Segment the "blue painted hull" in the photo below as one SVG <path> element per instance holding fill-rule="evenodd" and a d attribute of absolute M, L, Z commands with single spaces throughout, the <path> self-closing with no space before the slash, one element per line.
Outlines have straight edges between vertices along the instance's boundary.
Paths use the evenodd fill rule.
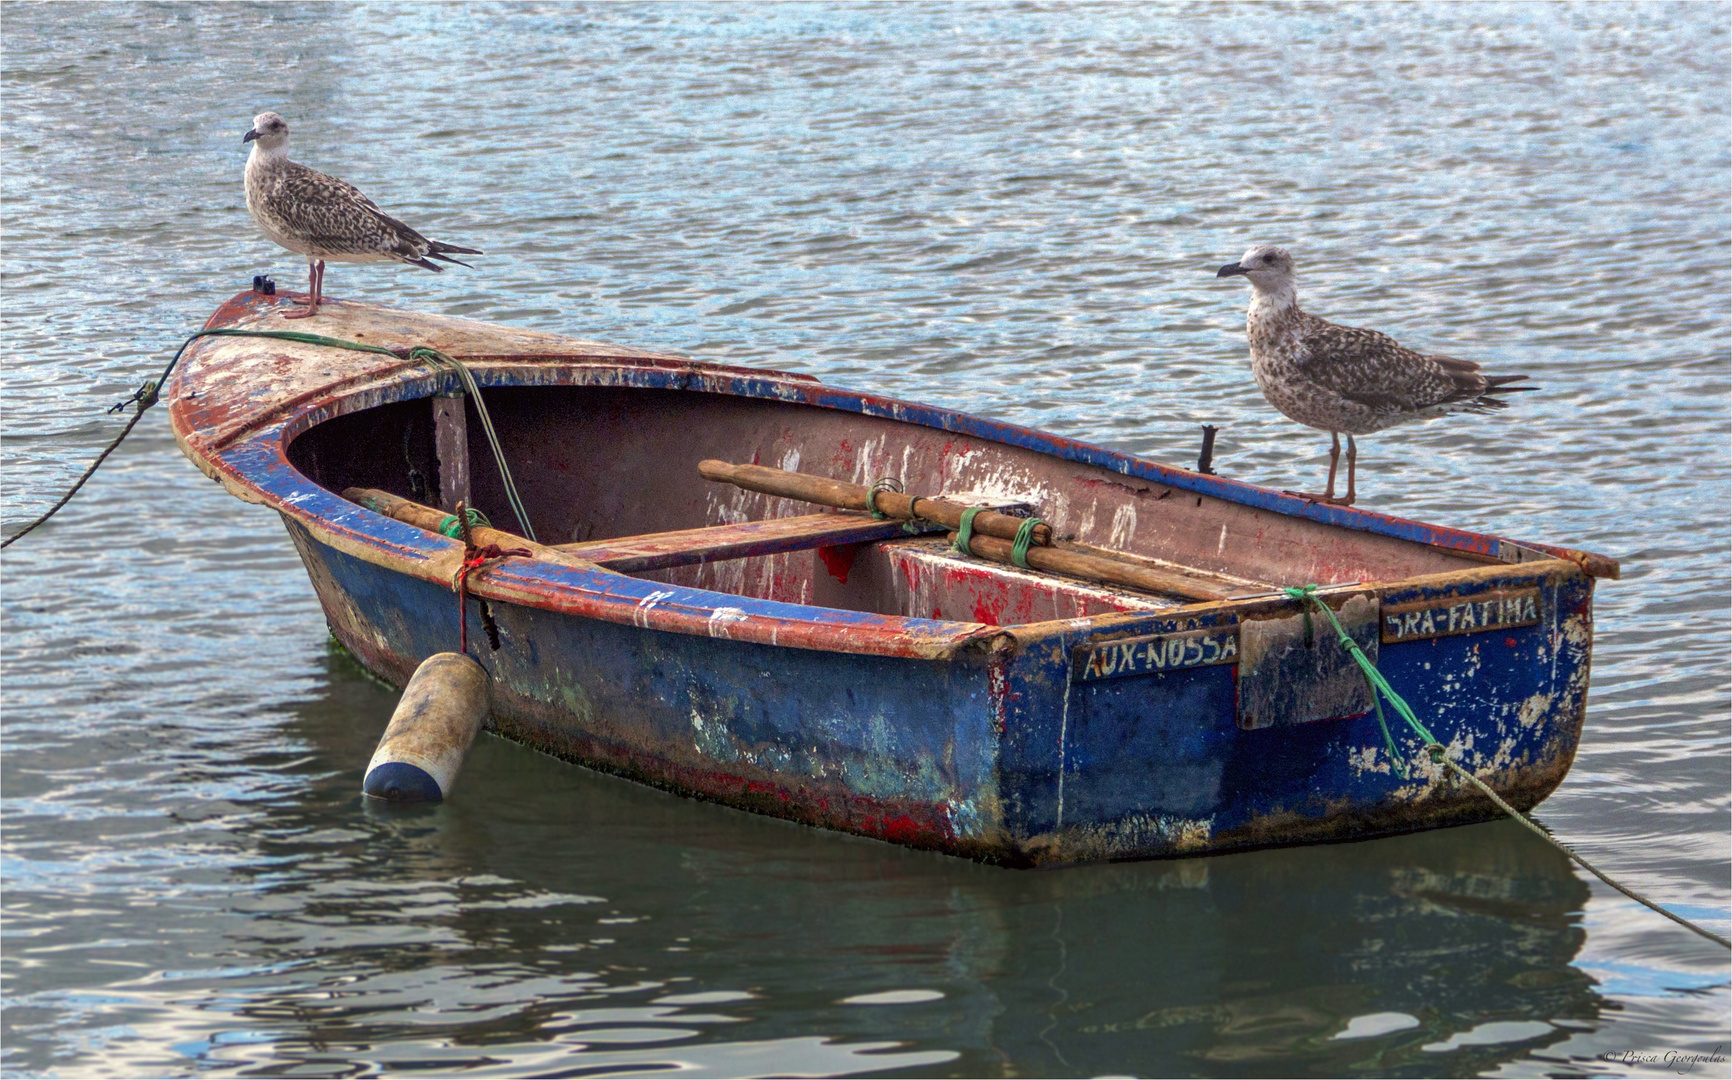
<path fill-rule="evenodd" d="M 1033 642 L 1005 662 L 980 649 L 941 659 L 836 653 L 652 630 L 496 601 L 490 605 L 503 647 L 471 649 L 494 676 L 493 731 L 560 757 L 678 792 L 806 823 L 1014 866 L 1195 854 L 1270 845 L 1352 839 L 1495 818 L 1494 809 L 1434 771 L 1412 731 L 1393 729 L 1411 776 L 1393 771 L 1373 714 L 1247 731 L 1235 724 L 1236 668 L 1222 665 L 1091 682 L 1075 681 L 1074 641 L 1061 632 Z M 1561 782 L 1573 758 L 1584 717 L 1592 579 L 1561 562 L 1545 585 L 1547 620 L 1525 628 L 1422 640 L 1383 649 L 1378 666 L 1442 743 L 1519 807 L 1534 806 Z M 289 525 L 341 642 L 370 669 L 402 685 L 423 657 L 457 647 L 455 596 L 439 584 L 411 579 L 320 544 L 291 520 Z M 1115 627 L 1121 637 L 1175 629 L 1173 619 L 1149 618 Z M 1533 581 L 1525 571 L 1485 577 L 1487 590 Z M 486 640 L 477 607 L 469 605 L 470 642 Z M 1393 602 L 1424 597 L 1418 588 L 1389 596 Z"/>

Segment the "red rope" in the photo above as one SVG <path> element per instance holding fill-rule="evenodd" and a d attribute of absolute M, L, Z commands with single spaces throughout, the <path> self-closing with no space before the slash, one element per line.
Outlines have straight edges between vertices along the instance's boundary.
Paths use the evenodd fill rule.
<path fill-rule="evenodd" d="M 483 568 L 489 563 L 511 556 L 530 557 L 534 554 L 530 550 L 521 548 L 503 549 L 496 544 L 489 544 L 483 547 L 466 546 L 464 560 L 454 576 L 453 587 L 458 597 L 458 613 L 460 644 L 460 652 L 467 654 L 467 633 L 466 610 L 467 580 L 470 573 Z"/>

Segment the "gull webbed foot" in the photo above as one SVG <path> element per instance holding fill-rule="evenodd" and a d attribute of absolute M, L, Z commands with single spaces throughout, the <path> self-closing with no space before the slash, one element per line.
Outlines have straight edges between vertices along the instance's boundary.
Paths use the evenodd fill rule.
<path fill-rule="evenodd" d="M 1336 496 L 1331 493 L 1313 493 L 1286 489 L 1282 493 L 1302 498 L 1310 502 L 1322 503 L 1330 505 L 1349 506 L 1354 503 L 1354 495 Z"/>

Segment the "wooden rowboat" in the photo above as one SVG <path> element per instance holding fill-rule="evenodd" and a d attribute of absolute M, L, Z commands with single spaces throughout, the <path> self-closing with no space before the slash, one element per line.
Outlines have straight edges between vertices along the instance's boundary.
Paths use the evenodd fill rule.
<path fill-rule="evenodd" d="M 467 575 L 466 643 L 491 676 L 492 731 L 571 760 L 681 793 L 833 829 L 1020 867 L 1358 838 L 1495 817 L 1489 802 L 1445 778 L 1413 732 L 1397 724 L 1392 761 L 1364 679 L 1333 634 L 1280 588 L 1314 583 L 1349 632 L 1455 759 L 1524 810 L 1550 794 L 1570 768 L 1585 714 L 1594 578 L 1618 576 L 1606 557 L 1335 507 L 962 413 L 832 388 L 808 376 L 727 366 L 493 325 L 328 300 L 318 319 L 284 326 L 286 298 L 243 293 L 219 308 L 210 327 L 304 330 L 399 351 L 389 356 L 263 338 L 209 337 L 193 343 L 168 389 L 175 432 L 185 454 L 237 496 L 280 512 L 338 640 L 368 669 L 401 686 L 426 656 L 459 647 L 457 574 L 466 553 L 450 513 L 461 498 L 490 517 L 469 539 L 530 553 L 495 560 Z M 424 344 L 464 361 L 479 384 L 530 522 L 518 521 L 456 374 L 402 356 Z M 980 505 L 968 554 L 955 549 L 953 509 Z M 862 512 L 866 487 L 885 477 L 873 498 L 884 519 Z M 1028 569 L 1007 561 L 1022 530 Z"/>

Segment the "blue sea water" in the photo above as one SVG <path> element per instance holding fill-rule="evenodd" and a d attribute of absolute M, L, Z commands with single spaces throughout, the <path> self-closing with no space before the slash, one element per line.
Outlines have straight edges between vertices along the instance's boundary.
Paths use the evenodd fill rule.
<path fill-rule="evenodd" d="M 1315 486 L 1326 442 L 1270 410 L 1248 375 L 1241 284 L 1212 278 L 1254 241 L 1292 248 L 1307 309 L 1536 381 L 1508 412 L 1397 430 L 1361 441 L 1361 503 L 1407 517 L 1606 552 L 1625 570 L 1599 589 L 1589 720 L 1574 770 L 1538 816 L 1610 873 L 1727 934 L 1732 330 L 1732 61 L 1726 5 L 7 5 L 0 14 L 0 459 L 7 533 L 54 500 L 123 423 L 102 410 L 155 373 L 181 338 L 259 272 L 300 289 L 302 265 L 261 238 L 243 210 L 241 135 L 265 108 L 290 119 L 295 158 L 358 183 L 392 214 L 487 255 L 449 273 L 332 265 L 328 293 L 819 375 L 829 382 L 963 409 L 1178 463 L 1195 459 L 1198 424 L 1219 424 L 1219 470 L 1272 487 Z M 1509 822 L 1347 845 L 1038 873 L 1002 871 L 681 801 L 483 738 L 450 804 L 405 815 L 362 804 L 359 774 L 396 698 L 327 646 L 323 617 L 279 522 L 202 479 L 152 414 L 69 508 L 0 561 L 0 1070 L 7 1075 L 846 1075 L 1659 1075 L 1666 1053 L 1727 1053 L 1728 956 L 1598 884 Z"/>

